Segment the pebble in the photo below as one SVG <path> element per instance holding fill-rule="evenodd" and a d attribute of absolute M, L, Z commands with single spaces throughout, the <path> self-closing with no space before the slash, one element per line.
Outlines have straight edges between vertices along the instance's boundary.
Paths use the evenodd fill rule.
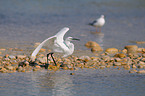
<path fill-rule="evenodd" d="M 126 48 L 124 49 L 127 49 L 127 54 L 131 53 L 132 54 L 136 54 L 138 49 L 138 46 L 136 45 L 128 45 L 124 47 Z"/>
<path fill-rule="evenodd" d="M 143 48 L 138 49 L 138 53 L 139 52 L 141 53 L 135 54 L 130 53 L 126 54 L 127 50 L 128 51 L 127 49 L 123 49 L 122 51 L 119 51 L 118 49 L 114 48 L 109 48 L 104 51 L 106 52 L 98 53 L 98 56 L 95 56 L 91 57 L 86 55 L 82 56 L 72 56 L 74 55 L 65 58 L 61 58 L 55 57 L 55 58 L 57 65 L 55 67 L 52 59 L 49 59 L 49 66 L 46 65 L 46 55 L 42 53 L 40 53 L 33 61 L 29 56 L 23 55 L 16 55 L 16 56 L 9 54 L 3 55 L 5 56 L 0 56 L 0 72 L 3 73 L 23 72 L 39 71 L 40 70 L 45 69 L 57 71 L 58 70 L 70 70 L 72 71 L 85 68 L 89 68 L 94 70 L 108 68 L 116 68 L 120 69 L 123 68 L 130 71 L 128 72 L 131 73 L 140 73 L 142 72 L 136 70 L 143 70 L 145 67 L 145 49 Z M 91 41 L 90 47 L 96 48 L 93 46 L 98 46 L 95 42 Z M 46 51 L 45 49 L 43 52 Z M 95 44 L 97 45 L 94 45 Z"/>
<path fill-rule="evenodd" d="M 113 54 L 118 53 L 118 49 L 116 48 L 108 48 L 104 51 L 110 54 Z"/>
<path fill-rule="evenodd" d="M 136 73 L 145 74 L 145 70 L 140 70 Z"/>
<path fill-rule="evenodd" d="M 17 55 L 16 57 L 19 59 L 23 59 L 26 58 L 26 55 Z"/>
<path fill-rule="evenodd" d="M 89 41 L 84 45 L 88 48 L 100 47 L 101 46 L 97 43 L 93 41 Z"/>
<path fill-rule="evenodd" d="M 121 63 L 120 62 L 116 62 L 115 61 L 114 66 L 121 66 Z"/>

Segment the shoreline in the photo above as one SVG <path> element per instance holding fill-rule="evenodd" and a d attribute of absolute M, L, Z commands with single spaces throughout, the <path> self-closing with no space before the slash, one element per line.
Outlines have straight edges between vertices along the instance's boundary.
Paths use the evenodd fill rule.
<path fill-rule="evenodd" d="M 141 73 L 145 74 L 145 48 L 138 48 L 139 47 L 135 45 L 130 46 L 126 46 L 126 49 L 120 50 L 119 50 L 115 48 L 109 48 L 101 52 L 96 52 L 92 53 L 91 51 L 84 51 L 78 50 L 74 52 L 74 54 L 66 58 L 61 58 L 60 55 L 56 54 L 54 54 L 57 65 L 58 66 L 55 66 L 52 59 L 50 58 L 48 64 L 49 62 L 49 65 L 45 63 L 47 63 L 47 59 L 46 55 L 48 50 L 44 49 L 41 49 L 34 63 L 31 59 L 30 57 L 30 53 L 31 53 L 33 49 L 25 50 L 17 48 L 1 48 L 0 51 L 0 73 L 5 73 L 24 72 L 31 72 L 35 71 L 44 70 L 45 69 L 49 71 L 68 70 L 77 70 L 87 68 L 95 70 L 100 69 L 113 68 L 117 68 L 118 70 L 122 68 L 125 70 L 128 70 L 129 73 Z M 74 75 L 72 72 L 70 75 Z M 133 49 L 130 49 L 132 48 L 133 46 Z M 137 49 L 135 49 L 136 47 L 137 47 Z"/>

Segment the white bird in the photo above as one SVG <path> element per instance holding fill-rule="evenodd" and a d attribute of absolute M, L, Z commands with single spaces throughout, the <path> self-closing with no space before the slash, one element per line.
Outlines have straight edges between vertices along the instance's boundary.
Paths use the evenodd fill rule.
<path fill-rule="evenodd" d="M 69 29 L 70 28 L 64 27 L 64 28 L 60 30 L 57 34 L 46 39 L 35 49 L 31 55 L 31 58 L 36 58 L 37 53 L 38 53 L 43 46 L 47 46 L 51 49 L 53 50 L 51 53 L 47 54 L 47 63 L 48 61 L 48 57 L 50 54 L 56 66 L 56 63 L 52 55 L 54 53 L 52 52 L 56 52 L 63 53 L 63 57 L 66 57 L 70 55 L 74 52 L 74 44 L 70 42 L 73 40 L 80 40 L 72 37 L 67 37 L 64 41 L 63 38 L 65 34 Z"/>
<path fill-rule="evenodd" d="M 91 23 L 88 24 L 95 27 L 96 27 L 96 32 L 101 32 L 101 27 L 104 26 L 105 22 L 104 15 L 101 15 L 100 18 L 99 18 L 95 20 Z M 99 31 L 97 30 L 99 27 Z"/>

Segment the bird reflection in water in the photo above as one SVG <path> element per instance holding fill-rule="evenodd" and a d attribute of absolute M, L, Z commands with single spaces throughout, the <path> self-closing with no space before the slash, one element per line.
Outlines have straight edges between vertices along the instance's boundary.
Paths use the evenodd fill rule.
<path fill-rule="evenodd" d="M 52 71 L 52 72 L 47 73 L 49 72 L 47 72 L 44 74 L 34 76 L 34 79 L 32 75 L 33 80 L 37 83 L 35 84 L 39 84 L 37 86 L 39 89 L 39 93 L 43 93 L 41 92 L 46 93 L 46 91 L 48 95 L 53 96 L 51 95 L 56 96 L 65 96 L 66 94 L 70 95 L 75 93 L 74 92 L 72 93 L 71 91 L 74 85 L 73 84 L 71 77 L 71 75 L 65 73 L 57 72 Z"/>

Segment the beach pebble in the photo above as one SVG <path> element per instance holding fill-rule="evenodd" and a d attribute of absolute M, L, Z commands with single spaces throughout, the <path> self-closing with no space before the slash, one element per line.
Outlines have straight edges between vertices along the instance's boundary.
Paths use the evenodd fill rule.
<path fill-rule="evenodd" d="M 74 73 L 70 73 L 70 75 L 76 75 Z"/>
<path fill-rule="evenodd" d="M 11 59 L 16 59 L 16 56 L 11 55 L 7 56 Z"/>
<path fill-rule="evenodd" d="M 133 64 L 132 67 L 134 69 L 136 69 L 137 68 L 135 64 Z"/>
<path fill-rule="evenodd" d="M 117 54 L 115 54 L 114 57 L 125 58 L 127 56 L 125 54 L 121 53 Z"/>
<path fill-rule="evenodd" d="M 37 59 L 40 63 L 45 64 L 47 60 L 45 59 L 47 58 L 39 58 Z"/>
<path fill-rule="evenodd" d="M 119 58 L 115 58 L 116 63 L 117 62 L 121 62 L 123 60 Z"/>
<path fill-rule="evenodd" d="M 118 49 L 114 48 L 109 48 L 104 51 L 110 54 L 113 54 L 118 53 Z"/>
<path fill-rule="evenodd" d="M 114 62 L 114 66 L 121 66 L 121 63 L 119 62 Z"/>
<path fill-rule="evenodd" d="M 91 48 L 91 52 L 95 53 L 96 52 L 100 52 L 104 50 L 99 46 L 97 47 L 95 47 Z"/>
<path fill-rule="evenodd" d="M 134 69 L 132 70 L 130 70 L 129 73 L 136 73 L 138 71 Z"/>
<path fill-rule="evenodd" d="M 0 51 L 6 51 L 6 49 L 5 48 L 1 48 Z"/>
<path fill-rule="evenodd" d="M 132 53 L 132 54 L 136 54 L 138 49 L 138 46 L 136 45 L 128 45 L 124 47 L 126 48 L 124 49 L 127 49 L 127 54 Z"/>
<path fill-rule="evenodd" d="M 8 71 L 6 68 L 2 67 L 1 69 L 0 67 L 0 72 L 3 73 L 7 73 Z"/>
<path fill-rule="evenodd" d="M 89 41 L 84 45 L 88 48 L 99 47 L 101 46 L 97 43 L 93 41 Z"/>
<path fill-rule="evenodd" d="M 45 52 L 46 50 L 47 49 L 41 48 L 39 52 Z"/>
<path fill-rule="evenodd" d="M 4 67 L 8 70 L 12 70 L 10 71 L 14 70 L 14 67 L 10 65 Z"/>
<path fill-rule="evenodd" d="M 23 59 L 26 58 L 26 55 L 17 55 L 16 57 L 19 59 Z"/>
<path fill-rule="evenodd" d="M 123 53 L 127 54 L 127 49 L 123 49 L 122 52 Z"/>
<path fill-rule="evenodd" d="M 145 74 L 145 70 L 140 70 L 136 73 Z"/>
<path fill-rule="evenodd" d="M 104 66 L 99 66 L 100 69 L 104 69 L 106 67 Z"/>

